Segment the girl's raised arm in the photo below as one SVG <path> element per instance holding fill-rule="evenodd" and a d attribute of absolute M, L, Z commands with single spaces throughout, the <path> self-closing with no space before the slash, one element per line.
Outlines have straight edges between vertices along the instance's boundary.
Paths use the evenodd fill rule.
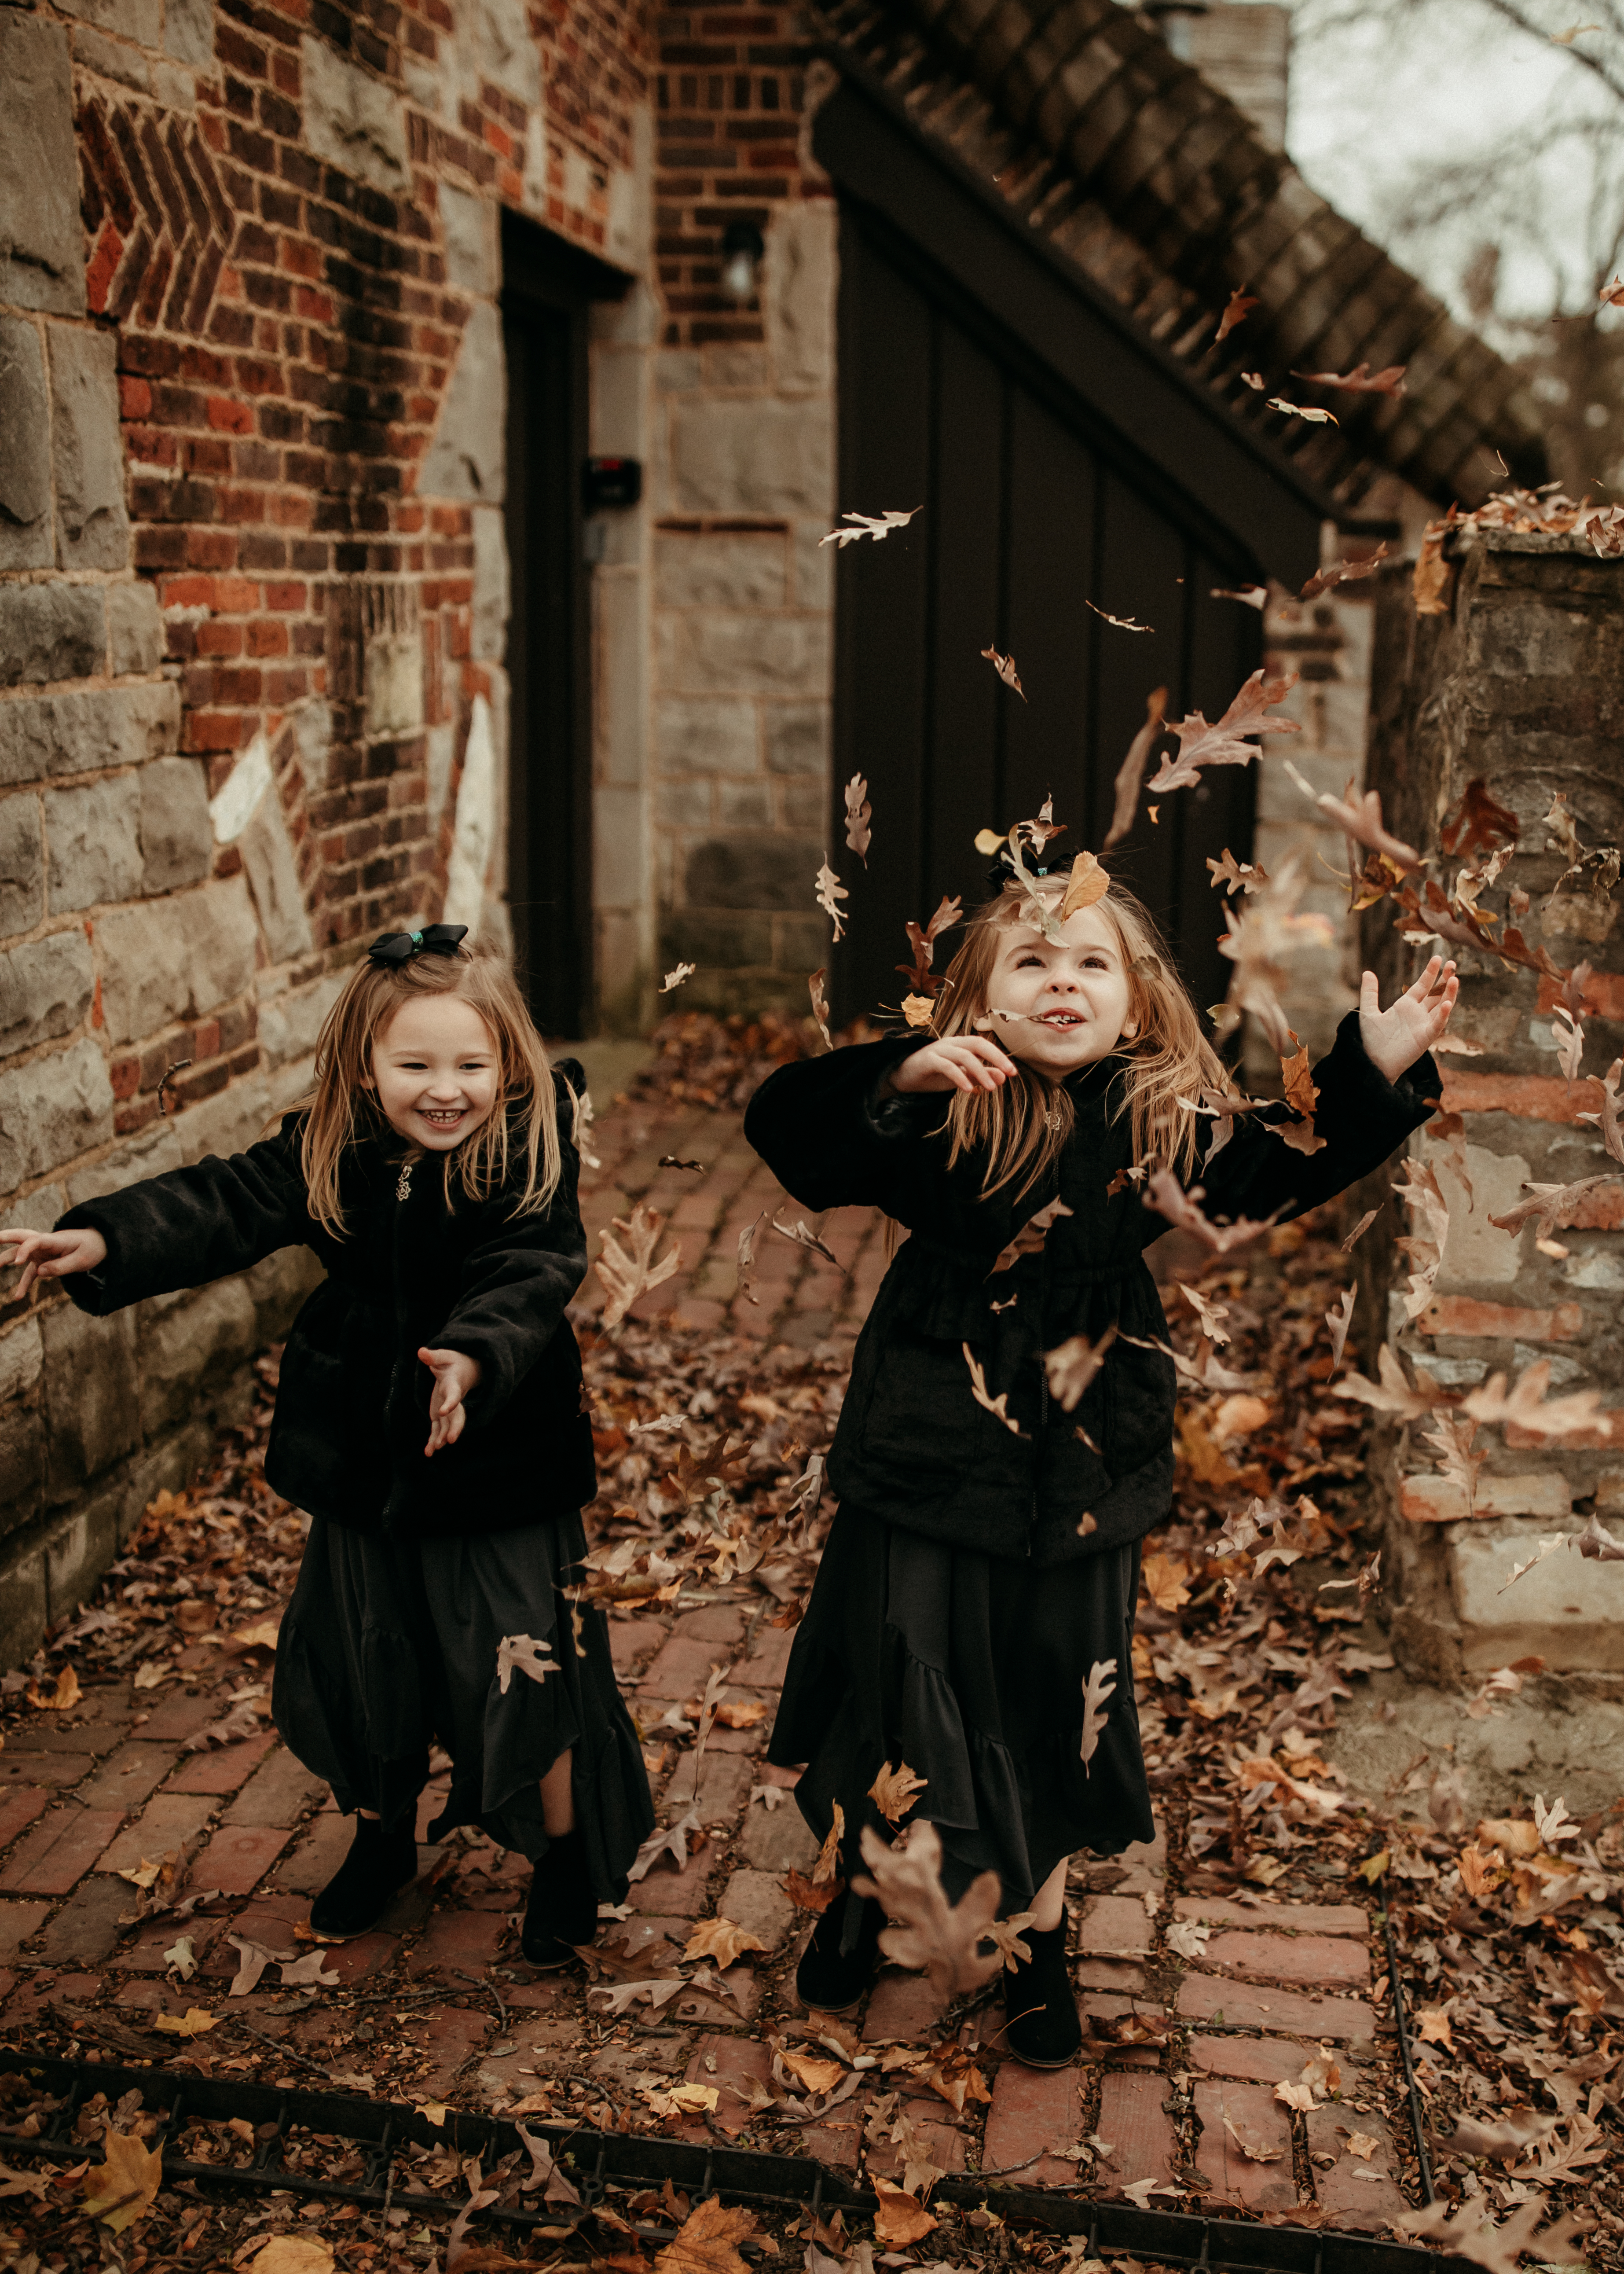
<path fill-rule="evenodd" d="M 923 1035 L 853 1046 L 779 1067 L 761 1085 L 745 1110 L 744 1135 L 794 1199 L 816 1211 L 846 1205 L 889 1206 L 911 1141 L 941 1122 L 945 1100 L 929 1094 L 899 1096 L 891 1092 L 886 1078 L 915 1053 L 932 1046 L 932 1037 Z"/>

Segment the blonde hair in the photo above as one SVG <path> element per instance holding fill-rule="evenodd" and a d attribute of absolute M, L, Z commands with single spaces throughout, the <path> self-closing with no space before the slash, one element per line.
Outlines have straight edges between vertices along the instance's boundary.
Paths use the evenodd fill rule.
<path fill-rule="evenodd" d="M 302 1138 L 301 1163 L 311 1214 L 337 1236 L 344 1236 L 340 1175 L 345 1154 L 383 1123 L 367 1085 L 377 1039 L 399 1009 L 415 999 L 450 994 L 467 1003 L 484 1021 L 498 1050 L 497 1086 L 492 1111 L 467 1139 L 443 1156 L 447 1197 L 451 1201 L 453 1175 L 468 1200 L 480 1201 L 505 1187 L 522 1163 L 523 1181 L 515 1214 L 539 1213 L 548 1208 L 560 1181 L 562 1160 L 551 1067 L 510 967 L 491 950 L 458 948 L 454 954 L 420 953 L 400 964 L 384 965 L 365 959 L 357 964 L 324 1022 L 317 1044 L 316 1075 Z"/>
<path fill-rule="evenodd" d="M 1113 1055 L 1123 1059 L 1122 1097 L 1116 1111 L 1128 1113 L 1134 1159 L 1158 1158 L 1184 1174 L 1195 1167 L 1198 1146 L 1197 1118 L 1177 1102 L 1207 1087 L 1228 1090 L 1228 1079 L 1150 913 L 1135 895 L 1114 879 L 1095 906 L 1114 929 L 1126 966 L 1132 1038 L 1120 1040 Z M 965 1155 L 985 1154 L 983 1199 L 1014 1182 L 1018 1201 L 1040 1182 L 1057 1161 L 1074 1131 L 1073 1103 L 1062 1083 L 1034 1065 L 1016 1057 L 1017 1076 L 996 1091 L 954 1092 L 949 1106 L 950 1166 Z M 989 1014 L 989 987 L 1004 937 L 1019 923 L 1026 888 L 1013 881 L 971 915 L 965 937 L 947 969 L 934 1030 L 940 1035 L 975 1032 Z M 1057 915 L 1068 879 L 1064 873 L 1042 881 L 1037 888 Z"/>

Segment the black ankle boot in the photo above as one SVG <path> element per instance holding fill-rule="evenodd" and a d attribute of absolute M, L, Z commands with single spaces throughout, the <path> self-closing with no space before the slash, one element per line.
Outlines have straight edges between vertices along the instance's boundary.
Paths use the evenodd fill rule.
<path fill-rule="evenodd" d="M 309 1924 L 318 1934 L 337 1937 L 357 1936 L 373 1925 L 395 1895 L 417 1875 L 417 1854 L 414 1826 L 410 1822 L 397 1832 L 386 1832 L 378 1819 L 358 1813 L 351 1848 L 337 1872 L 312 1901 Z"/>
<path fill-rule="evenodd" d="M 521 1938 L 523 1956 L 529 1964 L 545 1971 L 575 1963 L 578 1948 L 591 1944 L 597 1933 L 598 1903 L 588 1873 L 579 1830 L 553 1837 L 546 1853 L 536 1863 Z"/>
<path fill-rule="evenodd" d="M 1022 1929 L 1020 1937 L 1031 1949 L 1031 1960 L 1005 1971 L 1003 1979 L 1006 2023 L 1004 2044 L 1008 2052 L 1028 2067 L 1054 2069 L 1071 2063 L 1081 2048 L 1082 2029 L 1066 1962 L 1067 1923 L 1064 1916 L 1059 1924 L 1049 1930 Z"/>
<path fill-rule="evenodd" d="M 859 2003 L 879 1965 L 878 1935 L 886 1922 L 882 1904 L 872 1899 L 856 1899 L 848 1894 L 838 1898 L 824 1910 L 800 1961 L 795 1977 L 795 1992 L 807 2008 L 834 2015 L 848 2011 Z M 843 1954 L 840 1946 L 850 1903 L 861 1900 L 861 1911 L 854 1944 Z"/>

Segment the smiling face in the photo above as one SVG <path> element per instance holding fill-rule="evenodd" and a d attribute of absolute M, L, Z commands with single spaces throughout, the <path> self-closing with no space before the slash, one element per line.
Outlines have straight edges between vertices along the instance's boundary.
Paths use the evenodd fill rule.
<path fill-rule="evenodd" d="M 1131 990 L 1124 945 L 1110 918 L 1098 904 L 1078 911 L 1061 928 L 1064 945 L 1052 945 L 1029 926 L 1011 925 L 1002 941 L 986 988 L 988 1008 L 1022 1015 L 1014 1020 L 994 1020 L 990 1031 L 1005 1050 L 1057 1078 L 1107 1057 L 1123 1037 L 1130 1017 Z"/>
<path fill-rule="evenodd" d="M 498 1089 L 500 1061 L 496 1042 L 480 1014 L 458 995 L 445 993 L 407 1000 L 379 1032 L 372 1051 L 371 1077 L 381 1111 L 397 1134 L 426 1151 L 447 1153 L 490 1118 Z"/>

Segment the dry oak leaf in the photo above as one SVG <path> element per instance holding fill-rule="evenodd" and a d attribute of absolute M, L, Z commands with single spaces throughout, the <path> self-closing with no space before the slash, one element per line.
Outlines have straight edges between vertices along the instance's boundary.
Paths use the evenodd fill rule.
<path fill-rule="evenodd" d="M 868 798 L 868 782 L 860 772 L 845 786 L 844 797 L 846 847 L 865 862 L 871 841 L 871 806 Z"/>
<path fill-rule="evenodd" d="M 139 2137 L 108 2132 L 102 2141 L 105 2162 L 81 2175 L 79 2184 L 86 2195 L 84 2213 L 101 2220 L 113 2233 L 124 2232 L 151 2208 L 162 2180 L 162 2153 L 148 2149 Z"/>
<path fill-rule="evenodd" d="M 771 1946 L 759 1936 L 719 1916 L 715 1918 L 697 1924 L 691 1930 L 682 1954 L 685 1962 L 701 1958 L 713 1959 L 719 1969 L 730 1968 L 745 1950 L 765 1952 Z"/>
<path fill-rule="evenodd" d="M 1198 784 L 1202 765 L 1245 764 L 1259 754 L 1257 743 L 1249 738 L 1268 734 L 1301 732 L 1298 722 L 1266 715 L 1291 690 L 1295 678 L 1267 680 L 1261 666 L 1250 676 L 1216 723 L 1209 723 L 1200 711 L 1193 712 L 1168 729 L 1180 742 L 1177 757 L 1165 756 L 1147 787 L 1154 794 Z"/>
<path fill-rule="evenodd" d="M 888 1822 L 896 1824 L 913 1809 L 919 1794 L 927 1788 L 927 1781 L 919 1777 L 904 1760 L 893 1768 L 888 1760 L 868 1789 L 868 1796 Z"/>
<path fill-rule="evenodd" d="M 1117 1661 L 1114 1659 L 1094 1664 L 1083 1684 L 1084 1713 L 1080 1742 L 1080 1756 L 1086 1773 L 1109 1717 L 1109 1699 L 1115 1694 L 1117 1667 Z"/>
<path fill-rule="evenodd" d="M 1562 2212 L 1536 2233 L 1548 2205 L 1538 2194 L 1515 2208 L 1505 2221 L 1497 2225 L 1485 2199 L 1477 2196 L 1463 2205 L 1457 2219 L 1449 2219 L 1449 2204 L 1440 2200 L 1424 2210 L 1400 2213 L 1395 2223 L 1414 2240 L 1470 2260 L 1492 2274 L 1521 2274 L 1520 2261 L 1524 2251 L 1542 2264 L 1566 2266 L 1582 2263 L 1583 2232 L 1571 2213 Z"/>
<path fill-rule="evenodd" d="M 825 985 L 827 975 L 826 968 L 822 968 L 808 976 L 808 986 L 813 1016 L 825 1049 L 831 1051 L 833 1047 L 828 1022 L 830 1014 Z"/>
<path fill-rule="evenodd" d="M 844 920 L 838 903 L 850 897 L 848 892 L 831 867 L 825 852 L 824 859 L 815 880 L 815 896 L 817 906 L 830 916 L 833 929 L 833 940 L 837 943 L 844 937 Z"/>
<path fill-rule="evenodd" d="M 811 1876 L 814 1884 L 821 1886 L 831 1881 L 837 1876 L 840 1845 L 844 1837 L 845 1826 L 844 1809 L 838 1802 L 832 1803 L 831 1826 L 820 1848 Z"/>
<path fill-rule="evenodd" d="M 1267 398 L 1267 407 L 1286 415 L 1302 418 L 1312 424 L 1341 424 L 1333 414 L 1320 407 L 1297 405 L 1279 396 Z"/>
<path fill-rule="evenodd" d="M 507 1695 L 515 1670 L 538 1684 L 560 1669 L 552 1656 L 551 1641 L 523 1634 L 500 1638 L 496 1664 L 500 1695 Z"/>
<path fill-rule="evenodd" d="M 696 965 L 680 961 L 677 966 L 665 975 L 664 980 L 658 992 L 662 994 L 673 992 L 696 971 Z"/>
<path fill-rule="evenodd" d="M 1155 743 L 1163 729 L 1168 689 L 1164 686 L 1153 691 L 1147 699 L 1147 721 L 1137 732 L 1115 779 L 1112 819 L 1101 848 L 1109 851 L 1129 833 L 1134 819 L 1145 770 Z"/>
<path fill-rule="evenodd" d="M 600 1321 L 605 1333 L 614 1333 L 640 1297 L 673 1275 L 680 1268 L 681 1250 L 674 1246 L 657 1261 L 654 1255 L 665 1227 L 665 1216 L 639 1201 L 628 1218 L 613 1218 L 613 1228 L 599 1231 L 601 1252 L 595 1267 L 607 1298 Z M 627 1244 L 623 1247 L 613 1233 L 623 1234 Z"/>
<path fill-rule="evenodd" d="M 1001 655 L 994 646 L 980 651 L 983 659 L 991 662 L 1000 680 L 1023 700 L 1026 700 L 1012 655 Z"/>
<path fill-rule="evenodd" d="M 1049 1395 L 1067 1414 L 1074 1411 L 1100 1369 L 1118 1331 L 1114 1322 L 1094 1344 L 1085 1335 L 1074 1335 L 1051 1351 L 1042 1353 Z"/>
<path fill-rule="evenodd" d="M 1091 601 L 1085 599 L 1084 605 L 1109 625 L 1132 632 L 1154 632 L 1155 628 L 1132 619 L 1124 619 L 1111 614 Z"/>
<path fill-rule="evenodd" d="M 874 2222 L 875 2240 L 891 2250 L 900 2250 L 918 2241 L 937 2225 L 935 2217 L 912 2195 L 876 2174 L 870 2174 L 870 2182 L 876 2194 L 877 2205 Z"/>
<path fill-rule="evenodd" d="M 1001 1904 L 1001 1885 L 996 1871 L 981 1873 L 957 1905 L 949 1904 L 940 1877 L 941 1841 L 933 1825 L 922 1819 L 911 1827 L 906 1838 L 889 1845 L 866 1825 L 860 1831 L 861 1854 L 872 1877 L 853 1879 L 854 1892 L 881 1900 L 893 1922 L 880 1932 L 879 1947 L 898 1965 L 924 1971 L 939 1997 L 951 1999 L 982 1986 L 1004 1964 L 996 1949 L 983 1957 L 979 1946 L 988 1937 Z"/>
<path fill-rule="evenodd" d="M 1246 293 L 1243 287 L 1232 290 L 1219 320 L 1214 343 L 1222 343 L 1246 317 L 1250 311 L 1259 305 L 1258 297 Z"/>
<path fill-rule="evenodd" d="M 987 1276 L 991 1278 L 1011 1268 L 1020 1256 L 1039 1253 L 1045 1245 L 1049 1232 L 1060 1218 L 1071 1216 L 1074 1211 L 1056 1197 L 1026 1220 L 995 1259 Z"/>
<path fill-rule="evenodd" d="M 910 994 L 904 997 L 900 1006 L 906 1023 L 912 1029 L 929 1029 L 932 1026 L 934 1016 L 934 1004 L 931 996 Z"/>
<path fill-rule="evenodd" d="M 1571 1227 L 1589 1195 L 1601 1188 L 1619 1188 L 1620 1179 L 1609 1173 L 1589 1177 L 1567 1185 L 1525 1181 L 1520 1188 L 1530 1196 L 1500 1215 L 1489 1215 L 1489 1224 L 1513 1234 L 1532 1220 L 1539 1238 L 1549 1239 L 1556 1231 Z"/>
<path fill-rule="evenodd" d="M 961 1346 L 970 1373 L 972 1391 L 975 1402 L 999 1420 L 1006 1429 L 1019 1437 L 1025 1438 L 1026 1434 L 1007 1410 L 1008 1391 L 1002 1392 L 995 1398 L 988 1389 L 983 1366 L 976 1358 L 969 1344 L 966 1342 Z"/>
<path fill-rule="evenodd" d="M 1372 574 L 1387 556 L 1387 548 L 1385 539 L 1374 553 L 1363 560 L 1354 561 L 1341 557 L 1310 577 L 1302 586 L 1299 596 L 1303 599 L 1312 599 L 1346 581 L 1356 581 Z"/>
<path fill-rule="evenodd" d="M 838 550 L 866 538 L 883 542 L 893 531 L 905 528 L 923 508 L 922 507 L 903 511 L 890 509 L 878 516 L 871 516 L 857 512 L 844 512 L 840 517 L 844 523 L 856 525 L 836 529 L 820 539 L 820 547 L 833 544 Z"/>
<path fill-rule="evenodd" d="M 742 2208 L 723 2208 L 718 2196 L 712 2196 L 695 2207 L 676 2235 L 658 2254 L 654 2263 L 658 2274 L 749 2274 L 749 2268 L 735 2246 L 751 2238 L 757 2224 L 750 2213 Z"/>
<path fill-rule="evenodd" d="M 782 1884 L 788 1899 L 799 1909 L 821 1916 L 845 1890 L 845 1882 L 838 1878 L 824 1885 L 819 1885 L 792 1867 Z"/>
<path fill-rule="evenodd" d="M 1415 2015 L 1417 2042 L 1436 2044 L 1446 2051 L 1453 2052 L 1452 2023 L 1449 2009 L 1444 2005 L 1417 2008 Z"/>
<path fill-rule="evenodd" d="M 1404 393 L 1403 382 L 1406 366 L 1397 365 L 1386 367 L 1373 375 L 1370 373 L 1368 363 L 1361 362 L 1350 373 L 1341 374 L 1327 372 L 1313 373 L 1293 371 L 1292 375 L 1310 382 L 1352 392 L 1381 393 L 1397 396 Z"/>
<path fill-rule="evenodd" d="M 270 2237 L 254 2256 L 245 2262 L 246 2274 L 334 2274 L 335 2261 L 330 2247 L 319 2237 L 282 2234 Z"/>

